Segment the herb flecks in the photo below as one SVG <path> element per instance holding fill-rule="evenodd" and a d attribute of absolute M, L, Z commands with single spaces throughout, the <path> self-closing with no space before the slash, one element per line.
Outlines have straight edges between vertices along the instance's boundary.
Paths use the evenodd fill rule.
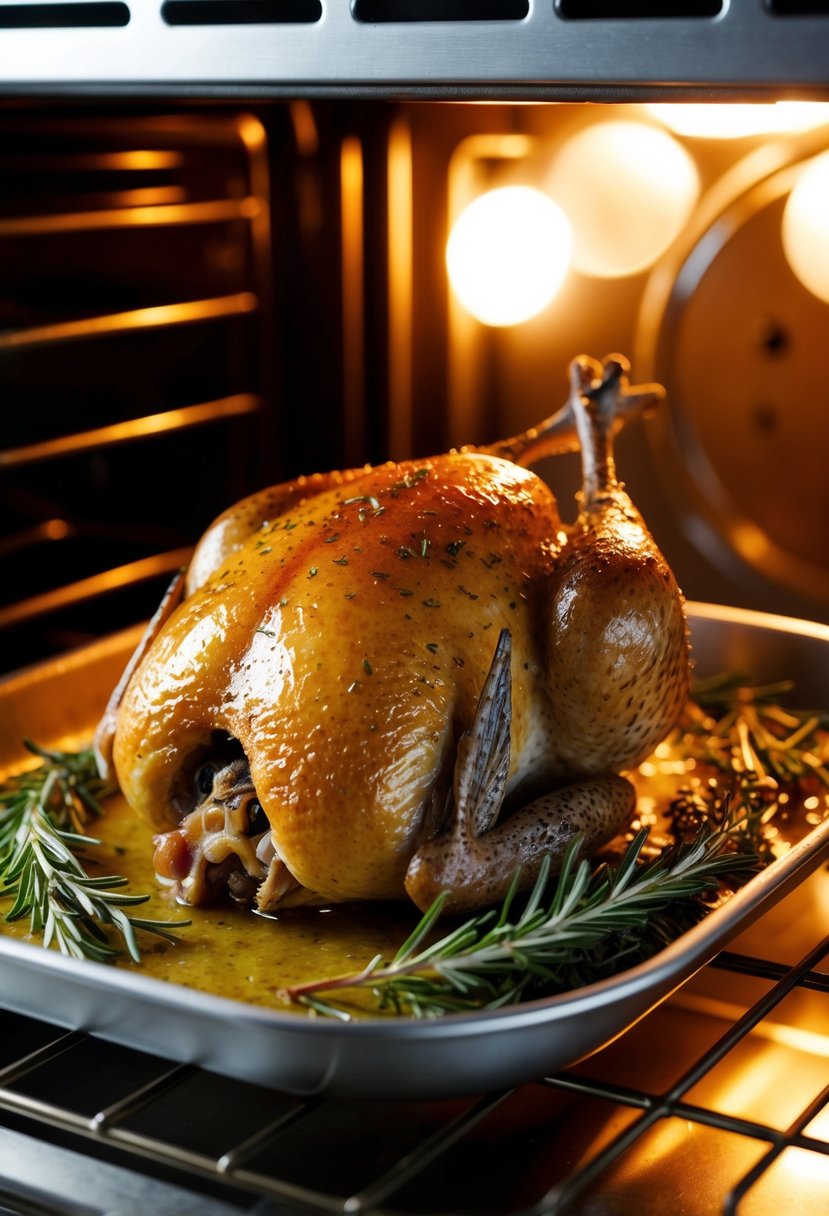
<path fill-rule="evenodd" d="M 425 478 L 429 476 L 430 470 L 428 467 L 420 467 L 393 484 L 390 488 L 391 497 L 397 497 L 403 491 L 411 489 Z"/>
<path fill-rule="evenodd" d="M 342 505 L 367 504 L 359 506 L 358 517 L 361 523 L 366 523 L 369 517 L 369 508 L 373 516 L 378 516 L 383 514 L 385 509 L 378 499 L 375 495 L 357 495 L 344 500 Z"/>
<path fill-rule="evenodd" d="M 782 684 L 752 689 L 737 677 L 721 677 L 696 687 L 681 728 L 654 753 L 673 772 L 705 774 L 670 805 L 676 840 L 649 839 L 647 827 L 637 832 L 621 859 L 613 864 L 590 862 L 578 856 L 582 844 L 577 836 L 563 858 L 559 877 L 551 879 L 552 860 L 546 859 L 526 903 L 518 897 L 518 874 L 501 908 L 477 914 L 438 937 L 437 926 L 446 897 L 438 898 L 391 961 L 376 957 L 361 972 L 291 988 L 285 996 L 319 1012 L 344 1017 L 338 994 L 357 987 L 374 991 L 379 1010 L 423 1018 L 461 1011 L 491 1009 L 599 981 L 651 956 L 698 921 L 732 889 L 772 859 L 775 816 L 785 816 L 788 799 L 811 809 L 809 823 L 829 814 L 829 750 L 826 714 L 784 710 L 776 701 L 787 689 Z"/>
<path fill-rule="evenodd" d="M 0 789 L 0 896 L 13 897 L 13 903 L 5 918 L 9 922 L 28 917 L 31 933 L 68 955 L 107 963 L 122 952 L 111 940 L 111 931 L 120 937 L 134 962 L 141 961 L 135 931 L 142 930 L 174 942 L 173 931 L 190 923 L 139 919 L 122 910 L 145 902 L 149 897 L 125 892 L 126 878 L 116 875 L 90 877 L 81 861 L 84 853 L 101 842 L 84 831 L 91 816 L 102 815 L 101 800 L 112 791 L 100 777 L 92 750 L 65 752 L 46 750 L 28 742 L 26 747 L 41 759 L 39 767 L 7 780 Z"/>
<path fill-rule="evenodd" d="M 824 815 L 829 805 L 829 757 L 818 735 L 829 723 L 822 713 L 784 709 L 779 702 L 791 689 L 789 682 L 753 686 L 743 677 L 729 673 L 695 684 L 681 727 L 669 744 L 704 774 L 714 772 L 716 776 L 690 777 L 667 810 L 674 834 L 680 839 L 702 822 L 718 823 L 730 814 L 743 816 L 746 826 L 743 839 L 766 861 L 776 856 L 778 814 L 796 798 L 798 789 L 810 785 L 818 808 L 822 802 Z"/>

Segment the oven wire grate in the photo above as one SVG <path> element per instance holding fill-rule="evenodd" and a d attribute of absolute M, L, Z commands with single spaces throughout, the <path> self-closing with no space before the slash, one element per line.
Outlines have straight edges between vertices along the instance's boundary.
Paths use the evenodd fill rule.
<path fill-rule="evenodd" d="M 521 1159 L 523 1180 L 490 1209 L 535 1216 L 626 1211 L 605 1181 L 623 1159 L 639 1152 L 651 1131 L 671 1120 L 728 1134 L 751 1148 L 751 1163 L 718 1195 L 716 1210 L 726 1215 L 772 1211 L 753 1202 L 757 1187 L 786 1150 L 801 1150 L 821 1166 L 829 1166 L 829 1138 L 812 1127 L 829 1108 L 829 1089 L 815 1073 L 815 1093 L 783 1129 L 763 1119 L 723 1111 L 688 1095 L 798 989 L 829 998 L 828 937 L 791 967 L 740 953 L 722 953 L 707 969 L 709 983 L 742 976 L 770 983 L 764 992 L 661 1093 L 585 1073 L 577 1067 L 514 1091 L 488 1094 L 477 1099 L 429 1104 L 346 1102 L 339 1099 L 299 1099 L 207 1073 L 192 1065 L 177 1065 L 12 1014 L 3 1014 L 0 1039 L 7 1055 L 10 1038 L 24 1044 L 17 1058 L 4 1059 L 0 1074 L 0 1108 L 30 1135 L 43 1139 L 68 1134 L 76 1151 L 96 1153 L 106 1149 L 133 1169 L 171 1168 L 186 1186 L 200 1183 L 220 1198 L 243 1195 L 256 1212 L 286 1209 L 338 1214 L 490 1210 L 473 1193 L 460 1205 L 446 1190 L 447 1181 L 493 1156 L 493 1141 L 504 1144 L 504 1133 L 517 1119 L 540 1150 Z M 547 1102 L 551 1101 L 562 1156 L 567 1159 L 567 1102 L 572 1099 L 622 1113 L 593 1147 L 549 1185 L 549 1141 L 542 1132 Z M 339 1128 L 341 1138 L 362 1144 L 362 1161 L 339 1161 L 332 1130 Z M 99 1104 L 88 1091 L 93 1072 L 108 1077 L 114 1095 Z M 317 1185 L 311 1182 L 326 1155 L 333 1156 L 336 1177 Z M 224 1128 L 244 1110 L 236 1138 Z M 541 1120 L 526 1122 L 526 1110 L 541 1112 Z M 812 1212 L 806 1201 L 797 1212 Z M 679 1207 L 675 1211 L 714 1210 Z"/>

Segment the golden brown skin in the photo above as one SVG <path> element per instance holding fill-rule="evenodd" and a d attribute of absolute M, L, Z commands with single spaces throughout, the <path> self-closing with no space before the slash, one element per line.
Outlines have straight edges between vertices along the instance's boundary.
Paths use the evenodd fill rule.
<path fill-rule="evenodd" d="M 631 807 L 613 775 L 641 761 L 675 722 L 688 690 L 688 650 L 680 592 L 638 515 L 604 465 L 600 443 L 591 458 L 602 474 L 593 494 L 586 471 L 583 511 L 571 534 L 562 527 L 554 497 L 539 477 L 491 451 L 470 451 L 301 480 L 253 496 L 226 513 L 209 529 L 195 553 L 186 594 L 129 679 L 114 724 L 114 764 L 124 795 L 163 833 L 171 877 L 186 869 L 178 857 L 199 844 L 193 772 L 226 735 L 240 742 L 249 763 L 249 778 L 271 825 L 271 853 L 263 855 L 261 879 L 275 855 L 280 873 L 275 899 L 316 902 L 400 898 L 410 864 L 412 895 L 422 905 L 441 874 L 452 884 L 466 849 L 449 844 L 454 828 L 440 834 L 459 738 L 471 727 L 500 633 L 511 637 L 511 695 L 506 801 L 598 777 L 612 793 L 599 838 L 618 832 Z M 527 818 L 506 821 L 478 839 L 491 848 L 460 899 L 464 907 L 498 898 L 494 872 L 508 879 L 525 854 L 518 838 L 529 840 L 550 809 L 547 801 Z M 577 404 L 605 378 L 618 391 L 623 369 L 582 360 L 573 365 Z M 202 899 L 202 887 L 182 884 L 183 898 Z M 441 868 L 428 855 L 443 840 Z M 617 424 L 609 411 L 608 439 Z M 542 832 L 541 853 L 552 846 Z"/>

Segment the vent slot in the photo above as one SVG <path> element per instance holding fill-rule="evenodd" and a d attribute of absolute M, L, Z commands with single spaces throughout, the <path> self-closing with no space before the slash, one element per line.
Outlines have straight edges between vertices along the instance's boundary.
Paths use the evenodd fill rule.
<path fill-rule="evenodd" d="M 322 15 L 322 0 L 165 0 L 161 8 L 162 19 L 170 26 L 281 24 L 314 23 L 319 21 Z"/>
<path fill-rule="evenodd" d="M 369 23 L 503 21 L 522 20 L 529 14 L 529 0 L 354 0 L 352 11 L 356 20 Z"/>
<path fill-rule="evenodd" d="M 127 4 L 118 2 L 88 2 L 78 3 L 14 4 L 0 6 L 0 29 L 124 27 L 130 22 L 130 12 Z"/>
<path fill-rule="evenodd" d="M 769 0 L 768 6 L 773 15 L 788 16 L 829 16 L 829 0 Z"/>
<path fill-rule="evenodd" d="M 676 0 L 672 2 L 664 0 L 556 0 L 556 11 L 561 18 L 570 20 L 587 19 L 614 19 L 618 20 L 635 19 L 709 18 L 722 14 L 725 0 Z"/>

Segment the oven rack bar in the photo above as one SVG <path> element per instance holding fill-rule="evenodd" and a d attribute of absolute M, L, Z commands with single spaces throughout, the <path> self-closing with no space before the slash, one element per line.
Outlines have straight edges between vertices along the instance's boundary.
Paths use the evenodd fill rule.
<path fill-rule="evenodd" d="M 829 1102 L 829 1087 L 824 1088 L 784 1133 L 766 1125 L 705 1109 L 685 1101 L 684 1096 L 747 1035 L 782 1002 L 829 953 L 829 936 L 820 942 L 795 966 L 785 970 L 775 985 L 742 1016 L 717 1042 L 713 1044 L 667 1093 L 653 1096 L 645 1101 L 643 1114 L 636 1122 L 598 1155 L 589 1169 L 554 1190 L 540 1206 L 541 1211 L 552 1213 L 567 1212 L 594 1177 L 598 1176 L 658 1120 L 674 1116 L 694 1122 L 703 1122 L 723 1130 L 770 1142 L 774 1151 L 768 1155 L 768 1165 L 787 1147 L 800 1147 L 829 1155 L 829 1143 L 802 1136 L 803 1129 L 819 1110 Z M 733 1211 L 734 1196 L 746 1181 L 747 1174 L 727 1197 L 723 1212 Z M 579 1088 L 582 1082 L 560 1078 L 554 1083 Z M 634 1105 L 639 1106 L 646 1095 L 637 1095 Z M 618 1094 L 617 1100 L 629 1100 Z"/>
<path fill-rule="evenodd" d="M 257 308 L 256 296 L 250 292 L 240 292 L 231 296 L 195 300 L 61 322 L 8 332 L 0 335 L 0 352 L 13 349 L 38 347 L 60 343 L 134 332 L 147 329 L 159 330 L 173 326 L 227 318 L 252 312 Z"/>
<path fill-rule="evenodd" d="M 7 628 L 71 606 L 75 606 L 122 588 L 135 586 L 163 575 L 167 577 L 188 564 L 192 553 L 192 547 L 185 547 L 142 558 L 60 586 L 40 595 L 17 601 L 0 610 L 0 628 Z"/>
<path fill-rule="evenodd" d="M 186 113 L 90 116 L 63 111 L 48 118 L 16 110 L 6 114 L 0 134 L 0 173 L 7 185 L 0 208 L 0 268 L 5 286 L 0 332 L 0 369 L 11 420 L 0 448 L 0 554 L 15 566 L 0 605 L 0 668 L 19 667 L 150 616 L 172 570 L 187 561 L 203 524 L 262 478 L 273 404 L 269 176 L 265 128 L 255 116 L 237 111 L 206 124 Z"/>
<path fill-rule="evenodd" d="M 532 1091 L 577 1096 L 596 1104 L 630 1112 L 624 1127 L 587 1160 L 529 1203 L 525 1200 L 509 1208 L 510 1216 L 563 1216 L 578 1213 L 589 1195 L 600 1195 L 604 1178 L 628 1154 L 635 1153 L 651 1130 L 671 1119 L 728 1133 L 757 1148 L 757 1157 L 721 1195 L 721 1213 L 738 1215 L 741 1203 L 787 1149 L 797 1149 L 829 1162 L 829 1139 L 808 1129 L 829 1104 L 829 1087 L 816 1075 L 815 1092 L 785 1128 L 688 1099 L 689 1092 L 776 1010 L 787 996 L 810 985 L 826 994 L 824 970 L 829 953 L 829 937 L 813 947 L 792 967 L 769 960 L 751 960 L 779 979 L 663 1092 L 653 1092 L 571 1069 L 515 1091 L 489 1094 L 449 1108 L 390 1162 L 385 1162 L 357 1188 L 318 1188 L 263 1167 L 263 1161 L 289 1138 L 303 1150 L 301 1136 L 312 1137 L 330 1109 L 345 1127 L 366 1120 L 371 1103 L 348 1103 L 335 1099 L 296 1099 L 274 1092 L 270 1118 L 265 1115 L 270 1098 L 265 1093 L 261 1124 L 255 1131 L 218 1151 L 146 1130 L 181 1119 L 176 1103 L 186 1099 L 186 1085 L 206 1079 L 195 1065 L 172 1065 L 147 1056 L 145 1069 L 155 1075 L 125 1089 L 110 1103 L 93 1112 L 67 1100 L 67 1068 L 80 1050 L 87 1064 L 93 1051 L 107 1052 L 108 1047 L 78 1032 L 57 1031 L 38 1023 L 30 1024 L 46 1041 L 0 1070 L 0 1109 L 21 1121 L 27 1136 L 71 1132 L 73 1150 L 93 1153 L 106 1147 L 118 1162 L 140 1169 L 150 1165 L 173 1170 L 184 1186 L 199 1178 L 219 1199 L 238 1194 L 301 1211 L 340 1216 L 357 1213 L 413 1216 L 419 1209 L 406 1193 L 412 1183 L 416 1202 L 419 1182 L 438 1166 L 437 1178 L 452 1176 L 484 1154 L 491 1156 L 493 1138 L 487 1129 L 516 1099 L 532 1104 Z M 215 1078 L 220 1094 L 214 1108 L 200 1111 L 203 1124 L 221 1127 L 229 1109 L 243 1110 L 252 1088 L 244 1083 Z M 371 1125 L 393 1129 L 395 1118 L 411 1118 L 411 1104 L 385 1104 Z M 745 974 L 744 960 L 736 955 L 733 973 L 726 954 L 710 969 L 718 976 Z M 49 1069 L 62 1060 L 61 1085 L 50 1092 Z M 68 1087 L 82 1095 L 82 1077 Z M 17 1015 L 2 1015 L 23 1024 L 32 1022 Z"/>
<path fill-rule="evenodd" d="M 0 78 L 3 93 L 108 91 L 134 95 L 146 91 L 206 94 L 357 95 L 499 96 L 568 98 L 633 90 L 636 95 L 663 95 L 672 90 L 755 94 L 794 87 L 826 90 L 829 7 L 820 0 L 684 0 L 448 0 L 130 0 L 120 3 L 23 3 L 1 0 Z"/>
<path fill-rule="evenodd" d="M 231 396 L 108 425 L 91 430 L 73 433 L 36 443 L 0 451 L 0 468 L 32 464 L 59 458 L 80 451 L 91 451 L 161 435 L 172 431 L 187 430 L 207 424 L 260 411 L 263 404 L 261 396 L 251 393 L 240 393 Z"/>
<path fill-rule="evenodd" d="M 251 220 L 259 214 L 261 202 L 255 198 L 210 200 L 199 202 L 159 204 L 147 203 L 131 207 L 117 207 L 118 192 L 112 192 L 117 206 L 107 209 L 27 216 L 19 216 L 0 219 L 0 239 L 18 238 L 22 236 L 44 236 L 56 234 L 142 227 L 177 226 L 226 223 L 236 220 Z"/>

